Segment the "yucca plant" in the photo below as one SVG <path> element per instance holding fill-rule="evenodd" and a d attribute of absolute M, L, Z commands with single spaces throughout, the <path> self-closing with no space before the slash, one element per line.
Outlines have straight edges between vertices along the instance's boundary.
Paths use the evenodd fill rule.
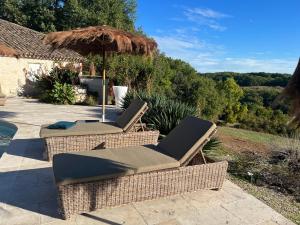
<path fill-rule="evenodd" d="M 220 147 L 221 143 L 221 141 L 217 138 L 213 137 L 215 138 L 211 138 L 206 144 L 203 148 L 203 152 L 206 153 L 210 152 L 208 151 L 216 150 Z"/>
<path fill-rule="evenodd" d="M 130 92 L 124 99 L 123 104 L 123 108 L 127 108 L 131 101 L 135 98 L 139 98 L 144 101 L 148 103 L 149 110 L 147 112 L 143 117 L 143 121 L 151 128 L 159 130 L 162 135 L 166 135 L 174 128 L 178 125 L 181 120 L 188 116 L 197 116 L 197 109 L 194 107 L 181 102 L 168 99 L 166 97 L 159 95 L 150 95 L 146 93 L 142 92 L 139 93 L 135 92 Z"/>

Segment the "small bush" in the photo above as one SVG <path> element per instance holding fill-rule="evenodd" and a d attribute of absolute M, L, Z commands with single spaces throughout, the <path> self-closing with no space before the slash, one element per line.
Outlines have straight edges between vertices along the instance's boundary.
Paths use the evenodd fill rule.
<path fill-rule="evenodd" d="M 42 95 L 41 100 L 45 101 L 46 102 L 57 104 L 75 104 L 75 92 L 72 85 L 68 84 L 63 84 L 56 82 L 55 83 L 52 90 L 49 90 L 45 92 L 46 93 Z"/>
<path fill-rule="evenodd" d="M 166 97 L 159 95 L 150 95 L 146 93 L 142 92 L 139 93 L 135 92 L 129 92 L 124 99 L 123 108 L 127 108 L 132 100 L 135 98 L 139 98 L 144 101 L 148 103 L 149 108 L 145 115 L 143 116 L 142 120 L 149 126 L 154 129 L 159 130 L 162 135 L 166 135 L 174 128 L 178 125 L 181 120 L 188 116 L 197 116 L 197 111 L 196 107 L 190 106 L 186 104 L 176 101 L 168 99 Z"/>
<path fill-rule="evenodd" d="M 260 172 L 267 167 L 268 164 L 266 159 L 263 157 L 257 154 L 250 152 L 244 152 L 241 154 L 236 155 L 234 159 L 229 161 L 229 165 L 228 172 L 233 175 L 250 181 L 253 182 L 260 176 Z"/>
<path fill-rule="evenodd" d="M 48 75 L 44 74 L 37 77 L 37 81 L 35 84 L 36 88 L 40 90 L 40 100 L 44 102 L 52 103 L 57 104 L 75 104 L 75 92 L 72 86 L 79 84 L 79 77 L 77 72 L 70 70 L 66 68 L 55 67 Z"/>
<path fill-rule="evenodd" d="M 273 162 L 278 163 L 285 163 L 291 173 L 295 173 L 300 175 L 300 134 L 298 133 L 293 133 L 290 137 L 286 137 L 280 140 L 281 141 L 276 141 L 272 144 L 273 152 L 274 150 L 273 157 Z"/>

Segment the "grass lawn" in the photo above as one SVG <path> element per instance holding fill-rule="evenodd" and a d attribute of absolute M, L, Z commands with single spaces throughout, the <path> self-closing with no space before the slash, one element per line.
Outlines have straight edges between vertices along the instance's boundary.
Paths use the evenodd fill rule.
<path fill-rule="evenodd" d="M 232 128 L 228 127 L 219 127 L 218 130 L 220 134 L 222 134 L 238 138 L 249 141 L 255 142 L 257 143 L 270 144 L 272 141 L 280 139 L 284 139 L 286 138 L 270 134 L 252 131 L 241 129 Z"/>
<path fill-rule="evenodd" d="M 246 151 L 248 154 L 261 157 L 257 159 L 257 163 L 252 164 L 260 170 L 260 165 L 259 165 L 261 158 L 266 160 L 269 155 L 263 153 L 267 152 L 270 153 L 270 145 L 276 141 L 284 140 L 286 138 L 268 134 L 245 130 L 226 127 L 219 127 L 218 131 L 218 135 L 223 144 L 219 148 L 208 153 L 209 156 L 218 160 L 225 159 L 234 163 L 238 162 L 239 169 L 246 174 L 249 169 L 249 165 L 246 165 L 245 162 L 239 162 L 241 156 L 246 155 Z M 287 193 L 279 192 L 276 186 L 260 185 L 259 186 L 254 182 L 250 182 L 251 178 L 246 176 L 233 175 L 234 173 L 231 167 L 229 170 L 229 179 L 247 192 L 264 202 L 275 210 L 299 225 L 300 225 L 300 203 L 294 196 Z M 257 158 L 249 158 L 249 161 L 255 161 Z M 268 165 L 272 167 L 274 165 Z"/>

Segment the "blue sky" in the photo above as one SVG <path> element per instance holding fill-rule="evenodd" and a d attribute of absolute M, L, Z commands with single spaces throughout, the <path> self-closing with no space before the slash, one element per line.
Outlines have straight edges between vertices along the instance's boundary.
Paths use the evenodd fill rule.
<path fill-rule="evenodd" d="M 275 72 L 292 73 L 300 56 L 300 18 L 299 14 L 300 4 L 300 0 L 184 0 L 138 0 L 137 21 L 137 26 L 142 27 L 145 32 L 156 40 L 161 51 L 173 58 L 178 58 L 188 62 L 192 65 L 200 72 L 213 72 L 224 71 L 247 72 Z"/>

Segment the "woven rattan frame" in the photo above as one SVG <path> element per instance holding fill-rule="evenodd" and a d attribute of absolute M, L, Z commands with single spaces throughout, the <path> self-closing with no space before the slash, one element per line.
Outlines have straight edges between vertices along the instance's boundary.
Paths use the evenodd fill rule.
<path fill-rule="evenodd" d="M 148 129 L 142 124 L 141 119 L 144 114 L 148 109 L 147 105 L 144 109 L 124 132 L 111 134 L 105 134 L 77 135 L 67 136 L 51 137 L 47 137 L 43 138 L 44 142 L 45 148 L 44 158 L 49 161 L 52 161 L 52 159 L 55 154 L 71 152 L 82 151 L 94 150 L 106 148 L 115 148 L 124 147 L 145 145 L 150 144 L 157 144 L 158 139 L 159 135 L 159 131 L 152 131 Z"/>
<path fill-rule="evenodd" d="M 145 173 L 98 181 L 96 182 L 71 184 L 58 186 L 58 193 L 59 211 L 63 219 L 68 219 L 74 214 L 88 212 L 102 208 L 116 206 L 129 203 L 160 198 L 187 192 L 196 191 L 202 189 L 219 189 L 222 187 L 226 174 L 228 164 L 225 160 L 221 162 L 219 162 L 204 164 L 196 164 L 172 169 Z"/>
<path fill-rule="evenodd" d="M 151 144 L 157 144 L 158 139 L 159 135 L 159 131 L 143 130 L 145 131 L 122 133 L 111 134 L 99 135 L 86 135 L 76 136 L 54 137 L 48 137 L 44 138 L 45 148 L 45 159 L 52 161 L 53 155 L 61 153 L 73 152 L 93 150 L 101 149 L 106 148 L 117 148 L 122 147 L 137 146 Z"/>

